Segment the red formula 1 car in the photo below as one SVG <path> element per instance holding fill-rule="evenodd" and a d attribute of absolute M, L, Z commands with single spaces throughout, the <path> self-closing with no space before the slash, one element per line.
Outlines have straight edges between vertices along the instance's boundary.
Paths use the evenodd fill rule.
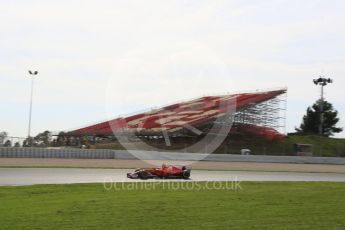
<path fill-rule="evenodd" d="M 189 179 L 191 174 L 191 169 L 187 169 L 186 166 L 168 165 L 163 164 L 162 167 L 158 168 L 137 169 L 136 169 L 134 173 L 127 173 L 127 177 L 133 179 L 141 179 L 160 178 L 164 179 L 169 178 L 176 178 Z"/>

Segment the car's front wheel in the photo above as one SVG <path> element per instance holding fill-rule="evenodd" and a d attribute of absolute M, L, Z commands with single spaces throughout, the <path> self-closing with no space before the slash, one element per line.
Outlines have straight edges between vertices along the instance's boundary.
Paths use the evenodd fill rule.
<path fill-rule="evenodd" d="M 189 179 L 190 177 L 190 170 L 186 170 L 184 171 L 183 171 L 182 175 L 183 179 Z"/>
<path fill-rule="evenodd" d="M 138 172 L 138 174 L 139 178 L 145 180 L 149 178 L 149 176 L 148 172 L 144 171 L 140 171 L 142 172 Z"/>

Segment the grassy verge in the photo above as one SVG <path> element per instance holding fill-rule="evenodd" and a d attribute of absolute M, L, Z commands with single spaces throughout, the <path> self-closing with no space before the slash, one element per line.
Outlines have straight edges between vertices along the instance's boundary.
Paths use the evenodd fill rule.
<path fill-rule="evenodd" d="M 232 190 L 218 190 L 219 186 L 225 187 L 225 184 L 207 184 L 208 188 L 215 188 L 210 190 L 205 188 L 206 184 L 201 182 L 193 185 L 194 190 L 189 190 L 193 184 L 180 184 L 176 182 L 168 186 L 160 183 L 149 184 L 148 191 L 141 186 L 135 188 L 136 183 L 117 184 L 109 191 L 105 189 L 102 184 L 48 185 L 17 187 L 0 187 L 0 229 L 180 229 L 313 229 L 345 229 L 345 214 L 345 183 L 320 183 L 274 182 L 257 183 L 249 182 L 240 184 L 242 189 Z"/>
<path fill-rule="evenodd" d="M 285 140 L 284 144 L 287 145 L 293 145 L 294 143 L 311 144 L 313 145 L 313 152 L 315 156 L 341 157 L 345 157 L 345 139 L 340 139 L 323 137 L 310 135 L 311 136 L 290 136 Z"/>
<path fill-rule="evenodd" d="M 314 156 L 333 157 L 345 157 L 345 139 L 340 139 L 330 138 L 312 135 L 303 136 L 294 136 L 288 136 L 285 140 L 281 141 L 270 141 L 262 139 L 254 138 L 246 138 L 242 139 L 230 138 L 227 143 L 222 144 L 216 152 L 221 153 L 227 152 L 229 153 L 238 154 L 242 148 L 248 148 L 252 150 L 252 154 L 257 155 L 296 155 L 294 148 L 294 144 L 298 143 L 301 144 L 310 144 L 313 146 L 312 150 Z"/>
<path fill-rule="evenodd" d="M 313 152 L 314 156 L 333 157 L 345 157 L 345 139 L 328 138 L 315 135 L 292 135 L 281 141 L 269 141 L 261 138 L 253 137 L 236 137 L 236 136 L 227 138 L 215 152 L 218 153 L 223 153 L 240 154 L 241 149 L 248 148 L 252 150 L 252 154 L 257 155 L 296 155 L 294 148 L 294 144 L 298 143 L 301 144 L 309 144 L 313 145 Z M 117 142 L 102 144 L 98 144 L 91 147 L 98 149 L 116 149 L 120 150 L 124 148 Z M 173 149 L 169 149 L 165 144 L 164 139 L 155 142 L 151 144 L 161 149 L 166 149 L 166 151 L 174 151 Z M 193 140 L 186 139 L 183 143 L 174 143 L 174 145 L 177 149 L 193 144 Z M 142 146 L 141 150 L 152 150 L 152 149 Z"/>

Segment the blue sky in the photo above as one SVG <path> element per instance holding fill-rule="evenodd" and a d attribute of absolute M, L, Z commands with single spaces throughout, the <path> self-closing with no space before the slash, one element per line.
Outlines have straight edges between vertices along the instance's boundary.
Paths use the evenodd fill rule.
<path fill-rule="evenodd" d="M 0 2 L 0 101 L 0 130 L 6 130 L 13 136 L 25 136 L 27 131 L 30 85 L 27 70 L 31 69 L 40 71 L 35 83 L 32 129 L 33 134 L 46 130 L 66 130 L 103 120 L 109 117 L 136 112 L 148 108 L 208 94 L 280 87 L 288 87 L 287 130 L 291 131 L 299 125 L 307 106 L 311 105 L 319 96 L 319 89 L 312 84 L 312 79 L 322 75 L 332 77 L 336 83 L 326 87 L 326 97 L 339 110 L 341 121 L 340 126 L 345 127 L 345 107 L 343 87 L 345 83 L 345 23 L 345 1 L 296 1 L 292 0 L 242 1 L 112 1 L 65 0 L 57 1 L 25 1 L 13 0 Z M 345 137 L 342 132 L 338 137 Z"/>

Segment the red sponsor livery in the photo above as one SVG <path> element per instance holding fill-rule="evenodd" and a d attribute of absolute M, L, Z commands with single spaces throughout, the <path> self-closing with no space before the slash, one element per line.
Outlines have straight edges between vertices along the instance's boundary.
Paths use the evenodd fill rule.
<path fill-rule="evenodd" d="M 203 97 L 193 100 L 167 106 L 131 116 L 118 118 L 75 130 L 68 132 L 68 134 L 73 136 L 88 135 L 110 135 L 114 133 L 134 133 L 137 135 L 159 135 L 163 130 L 169 134 L 178 133 L 191 127 L 199 127 L 214 121 L 216 119 L 226 115 L 227 111 L 239 111 L 264 102 L 286 93 L 286 89 L 264 92 L 246 93 L 229 95 L 209 96 Z M 243 128 L 241 130 L 231 129 L 230 133 L 238 132 L 249 133 L 261 136 L 268 139 L 283 139 L 284 135 L 280 133 L 276 130 L 269 127 L 264 127 L 260 125 L 250 124 L 242 124 Z"/>

